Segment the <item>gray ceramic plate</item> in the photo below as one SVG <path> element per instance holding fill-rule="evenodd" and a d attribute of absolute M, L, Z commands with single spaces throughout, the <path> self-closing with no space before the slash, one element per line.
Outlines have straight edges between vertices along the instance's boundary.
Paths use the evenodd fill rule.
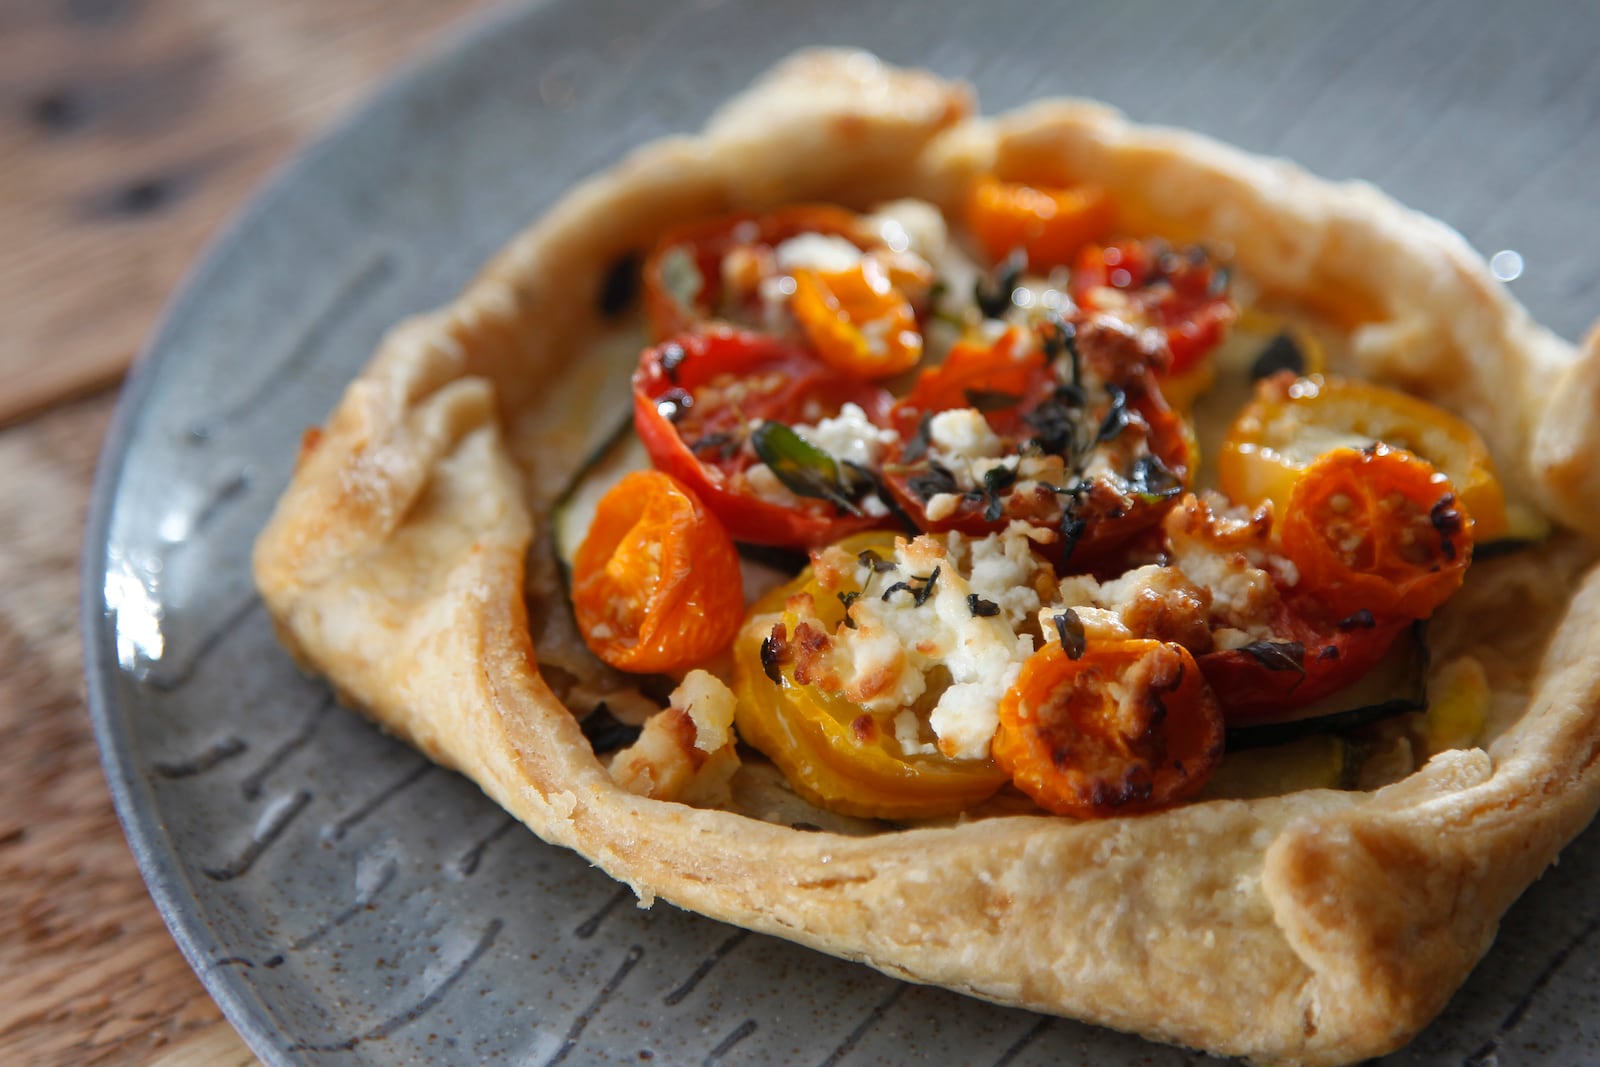
<path fill-rule="evenodd" d="M 1200 1058 L 1128 1037 L 901 984 L 867 970 L 661 906 L 642 912 L 605 876 L 516 827 L 475 789 L 333 706 L 326 687 L 299 675 L 277 645 L 248 580 L 249 545 L 285 481 L 301 429 L 323 417 L 391 321 L 448 300 L 489 254 L 575 180 L 649 137 L 696 128 L 715 104 L 802 43 L 853 43 L 975 81 L 989 110 L 1051 92 L 1099 96 L 1140 118 L 1194 127 L 1255 150 L 1285 154 L 1330 177 L 1362 176 L 1456 225 L 1498 263 L 1535 314 L 1570 338 L 1600 309 L 1600 218 L 1592 198 L 1600 168 L 1600 18 L 1594 5 L 1189 2 L 1181 4 L 856 3 L 823 0 L 759 7 L 604 2 L 550 4 L 500 16 L 438 54 L 293 165 L 245 213 L 184 290 L 130 384 L 105 456 L 89 532 L 84 609 L 92 706 L 110 785 L 145 877 L 183 951 L 233 1023 L 268 1063 L 351 1064 L 401 1061 L 826 1063 L 1181 1063 Z M 1590 832 L 1513 910 L 1493 951 L 1442 1019 L 1393 1062 L 1568 1063 L 1596 1058 L 1600 838 Z"/>

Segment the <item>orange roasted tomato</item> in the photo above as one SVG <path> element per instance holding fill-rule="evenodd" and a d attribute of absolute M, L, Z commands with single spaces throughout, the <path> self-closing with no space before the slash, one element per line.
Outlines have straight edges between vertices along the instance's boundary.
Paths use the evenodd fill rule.
<path fill-rule="evenodd" d="M 792 582 L 758 601 L 735 643 L 736 726 L 742 739 L 768 756 L 802 797 L 824 809 L 858 817 L 896 819 L 933 817 L 961 812 L 991 797 L 1007 780 L 992 760 L 958 760 L 939 754 L 907 754 L 897 740 L 894 720 L 900 709 L 874 712 L 838 694 L 796 680 L 793 658 L 782 645 L 806 638 L 797 632 L 797 613 L 788 606 L 792 597 L 809 597 L 818 620 L 835 629 L 844 621 L 846 609 L 835 594 L 821 585 L 814 568 L 808 568 Z M 874 532 L 848 537 L 839 544 L 850 553 L 893 550 L 894 535 Z"/>
<path fill-rule="evenodd" d="M 1417 454 L 1448 476 L 1475 523 L 1475 535 L 1481 542 L 1503 535 L 1508 524 L 1504 493 L 1486 444 L 1476 430 L 1457 417 L 1425 401 L 1380 385 L 1319 375 L 1299 377 L 1288 371 L 1262 380 L 1251 403 L 1235 418 L 1220 452 L 1218 466 L 1219 486 L 1230 499 L 1252 506 L 1271 498 L 1282 512 L 1303 471 L 1320 453 L 1337 446 L 1356 448 L 1378 441 Z"/>
<path fill-rule="evenodd" d="M 629 473 L 602 498 L 589 533 L 577 551 L 574 565 L 573 602 L 579 626 L 589 647 L 609 665 L 633 672 L 671 672 L 695 666 L 726 647 L 736 632 L 743 614 L 742 580 L 734 544 L 722 524 L 687 487 L 670 476 L 655 470 Z"/>
<path fill-rule="evenodd" d="M 1115 202 L 1106 190 L 1098 186 L 1051 187 L 1001 181 L 993 177 L 983 177 L 974 185 L 967 202 L 967 223 L 990 260 L 999 261 L 1018 248 L 1025 250 L 1030 268 L 1038 273 L 1069 264 L 1082 247 L 1108 239 L 1116 224 Z"/>
<path fill-rule="evenodd" d="M 1462 583 L 1473 550 L 1473 521 L 1448 479 L 1428 462 L 1408 452 L 1379 444 L 1360 449 L 1340 448 L 1327 452 L 1308 466 L 1297 481 L 1278 529 L 1283 552 L 1299 569 L 1298 594 L 1316 599 L 1335 615 L 1368 611 L 1379 620 L 1428 618 Z"/>
<path fill-rule="evenodd" d="M 1074 650 L 1052 641 L 1029 658 L 999 708 L 1000 724 L 992 755 L 1020 789 L 1042 807 L 1057 814 L 1085 818 L 1153 811 L 1189 797 L 1202 787 L 1223 755 L 1224 729 L 1221 709 L 1190 653 L 1176 643 L 1137 639 L 1099 643 Z"/>
<path fill-rule="evenodd" d="M 886 268 L 870 255 L 850 269 L 838 271 L 798 270 L 794 276 L 795 289 L 790 306 L 809 342 L 823 361 L 837 370 L 863 378 L 876 379 L 894 376 L 914 367 L 922 359 L 923 341 L 912 304 L 892 283 Z"/>

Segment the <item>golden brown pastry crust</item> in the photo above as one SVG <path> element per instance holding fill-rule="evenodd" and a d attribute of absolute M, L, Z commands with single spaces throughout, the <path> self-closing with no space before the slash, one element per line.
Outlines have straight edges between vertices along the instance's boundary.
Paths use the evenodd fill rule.
<path fill-rule="evenodd" d="M 727 812 L 643 799 L 615 786 L 535 663 L 528 618 L 553 592 L 536 574 L 524 599 L 529 544 L 554 494 L 549 394 L 603 327 L 587 310 L 608 266 L 681 218 L 811 198 L 862 206 L 893 196 L 925 196 L 949 210 L 971 175 L 1091 180 L 1114 187 L 1131 228 L 1231 243 L 1242 270 L 1283 296 L 1354 315 L 1353 352 L 1371 376 L 1402 383 L 1462 413 L 1483 430 L 1510 485 L 1526 487 L 1541 508 L 1589 534 L 1600 532 L 1595 447 L 1600 335 L 1580 353 L 1532 323 L 1457 234 L 1359 184 L 1335 185 L 1185 133 L 1139 128 L 1097 105 L 1050 101 L 995 120 L 971 119 L 966 89 L 848 52 L 798 55 L 719 113 L 702 136 L 654 143 L 578 187 L 497 257 L 454 305 L 396 327 L 305 454 L 255 554 L 256 579 L 286 644 L 349 702 L 438 761 L 461 770 L 546 840 L 576 849 L 640 894 L 867 963 L 893 975 L 1267 1063 L 1343 1064 L 1397 1048 L 1439 1011 L 1489 945 L 1502 912 L 1591 818 L 1600 800 L 1600 661 L 1588 654 L 1600 630 L 1600 577 L 1578 579 L 1541 664 L 1521 664 L 1528 709 L 1485 750 L 1447 751 L 1402 782 L 1371 794 L 1310 791 L 1267 800 L 1202 802 L 1151 816 L 1088 822 L 1025 815 L 861 837 L 801 832 Z"/>

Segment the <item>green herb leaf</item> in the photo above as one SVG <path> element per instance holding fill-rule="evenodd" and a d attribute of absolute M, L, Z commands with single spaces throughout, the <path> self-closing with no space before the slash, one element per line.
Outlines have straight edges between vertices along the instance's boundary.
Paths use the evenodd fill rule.
<path fill-rule="evenodd" d="M 1296 671 L 1304 675 L 1305 646 L 1299 642 L 1285 642 L 1257 641 L 1243 646 L 1239 650 L 1249 655 L 1269 671 Z"/>
<path fill-rule="evenodd" d="M 1130 491 L 1145 503 L 1154 503 L 1174 497 L 1183 491 L 1182 482 L 1163 462 L 1157 455 L 1148 454 L 1135 461 L 1129 475 Z"/>
<path fill-rule="evenodd" d="M 800 496 L 826 500 L 848 514 L 860 515 L 861 511 L 850 498 L 847 487 L 841 480 L 839 465 L 831 454 L 809 443 L 785 424 L 767 420 L 752 434 L 751 443 L 756 453 L 786 488 Z"/>
<path fill-rule="evenodd" d="M 983 516 L 987 522 L 997 522 L 1003 513 L 1003 503 L 1001 494 L 1012 487 L 1017 482 L 1017 471 L 1012 467 L 996 466 L 985 472 L 983 480 L 983 494 L 988 503 Z"/>
<path fill-rule="evenodd" d="M 1085 632 L 1081 619 L 1073 609 L 1067 608 L 1054 616 L 1054 621 L 1062 646 L 1069 659 L 1076 661 L 1084 655 L 1087 645 Z"/>
<path fill-rule="evenodd" d="M 968 405 L 984 413 L 1013 409 L 1021 402 L 1021 395 L 996 390 L 974 389 L 965 389 L 964 395 Z"/>
<path fill-rule="evenodd" d="M 974 617 L 993 617 L 999 615 L 1000 609 L 995 602 L 987 600 L 976 593 L 970 593 L 967 598 L 970 613 Z"/>

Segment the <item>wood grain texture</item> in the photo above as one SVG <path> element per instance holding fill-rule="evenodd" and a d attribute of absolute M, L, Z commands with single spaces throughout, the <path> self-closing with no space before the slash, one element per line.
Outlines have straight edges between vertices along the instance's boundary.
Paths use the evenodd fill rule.
<path fill-rule="evenodd" d="M 202 244 L 274 166 L 444 26 L 485 3 L 442 4 L 425 0 L 282 0 L 260 5 L 213 0 L 12 0 L 0 6 L 0 251 L 0 424 L 0 507 L 0 746 L 6 773 L 0 776 L 0 1063 L 238 1065 L 256 1062 L 213 1006 L 167 933 L 140 879 L 110 804 L 84 705 L 76 618 L 78 553 L 95 461 L 114 404 L 109 392 L 63 404 L 118 379 Z"/>
<path fill-rule="evenodd" d="M 205 241 L 270 169 L 446 24 L 488 3 L 417 0 L 277 0 L 269 4 L 240 4 L 222 0 L 11 0 L 0 8 L 0 234 L 0 425 L 53 402 L 116 381 L 142 343 L 158 309 Z"/>

